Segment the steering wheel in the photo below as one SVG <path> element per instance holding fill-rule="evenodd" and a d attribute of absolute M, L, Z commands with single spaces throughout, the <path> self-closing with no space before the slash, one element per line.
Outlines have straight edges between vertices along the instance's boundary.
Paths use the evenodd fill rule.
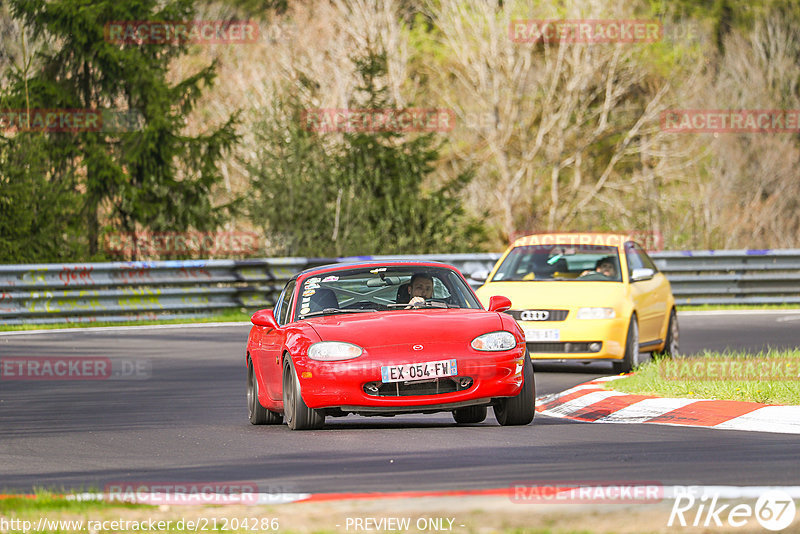
<path fill-rule="evenodd" d="M 426 302 L 432 301 L 435 302 L 439 302 L 443 303 L 448 304 L 448 305 L 453 304 L 452 299 L 452 297 L 434 297 L 426 299 Z"/>
<path fill-rule="evenodd" d="M 345 309 L 371 309 L 378 310 L 380 305 L 374 302 L 370 301 L 360 301 L 355 303 L 347 305 Z"/>

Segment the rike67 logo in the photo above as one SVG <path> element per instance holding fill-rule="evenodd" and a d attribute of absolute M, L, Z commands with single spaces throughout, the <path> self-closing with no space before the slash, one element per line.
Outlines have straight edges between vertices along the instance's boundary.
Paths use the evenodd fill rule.
<path fill-rule="evenodd" d="M 754 505 L 739 503 L 721 503 L 720 500 L 726 498 L 718 493 L 714 493 L 706 489 L 696 487 L 676 488 L 675 501 L 666 526 L 722 527 L 727 526 L 737 528 L 753 524 L 754 519 L 762 528 L 775 532 L 783 530 L 790 526 L 795 519 L 796 507 L 793 498 L 785 491 L 778 489 L 767 490 L 760 495 Z"/>

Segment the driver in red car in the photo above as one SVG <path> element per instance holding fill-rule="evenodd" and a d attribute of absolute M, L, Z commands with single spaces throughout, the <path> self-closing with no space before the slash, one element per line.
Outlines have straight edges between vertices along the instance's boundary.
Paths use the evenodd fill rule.
<path fill-rule="evenodd" d="M 424 304 L 426 299 L 432 298 L 433 292 L 433 279 L 430 275 L 423 273 L 416 273 L 411 278 L 408 289 L 410 299 L 408 308 Z"/>

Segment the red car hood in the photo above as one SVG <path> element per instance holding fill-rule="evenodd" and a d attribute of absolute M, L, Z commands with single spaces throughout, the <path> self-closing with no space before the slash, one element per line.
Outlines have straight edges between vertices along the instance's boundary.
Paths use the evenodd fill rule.
<path fill-rule="evenodd" d="M 461 342 L 468 344 L 478 335 L 502 329 L 502 323 L 498 313 L 481 310 L 457 309 L 434 309 L 430 310 L 404 310 L 369 313 L 356 313 L 335 315 L 306 320 L 307 324 L 311 325 L 323 341 L 342 341 L 356 344 L 365 348 L 407 344 L 421 344 L 427 342 L 444 343 Z"/>

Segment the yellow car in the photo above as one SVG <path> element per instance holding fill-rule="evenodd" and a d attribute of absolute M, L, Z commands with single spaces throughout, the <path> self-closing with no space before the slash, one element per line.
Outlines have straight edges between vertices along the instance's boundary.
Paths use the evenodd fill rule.
<path fill-rule="evenodd" d="M 679 334 L 674 298 L 668 281 L 641 247 L 624 234 L 586 233 L 553 233 L 531 235 L 517 239 L 498 261 L 476 293 L 486 307 L 491 296 L 502 295 L 512 300 L 512 309 L 508 311 L 518 322 L 525 333 L 528 351 L 534 359 L 582 361 L 611 360 L 616 373 L 627 372 L 640 363 L 640 352 L 662 353 L 668 356 L 677 355 L 679 348 Z"/>

